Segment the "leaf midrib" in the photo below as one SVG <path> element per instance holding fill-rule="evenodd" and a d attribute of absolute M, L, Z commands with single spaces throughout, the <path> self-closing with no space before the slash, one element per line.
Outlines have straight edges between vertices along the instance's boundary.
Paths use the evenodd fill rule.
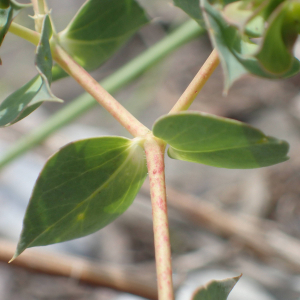
<path fill-rule="evenodd" d="M 204 151 L 198 150 L 193 151 L 191 150 L 185 150 L 179 149 L 171 145 L 169 146 L 173 149 L 177 151 L 191 153 L 208 153 L 222 151 L 230 150 L 234 150 L 238 149 L 251 147 L 256 146 L 269 144 L 270 145 L 279 145 L 284 143 L 280 141 L 276 143 L 277 142 L 271 142 L 268 140 L 266 141 L 258 141 L 258 142 L 246 145 L 241 145 L 236 147 L 218 148 L 219 149 L 205 150 Z"/>
<path fill-rule="evenodd" d="M 108 183 L 117 176 L 126 164 L 131 157 L 133 156 L 134 152 L 135 151 L 130 151 L 128 156 L 122 164 L 117 168 L 112 176 L 106 181 L 95 191 L 88 197 L 80 203 L 74 208 L 53 224 L 48 227 L 35 238 L 23 248 L 25 249 L 29 247 L 44 234 L 54 227 L 60 222 L 74 212 L 74 211 L 92 198 L 93 198 L 94 194 L 99 192 L 100 190 L 101 192 L 102 187 Z M 126 150 L 132 146 L 130 144 L 122 153 Z"/>

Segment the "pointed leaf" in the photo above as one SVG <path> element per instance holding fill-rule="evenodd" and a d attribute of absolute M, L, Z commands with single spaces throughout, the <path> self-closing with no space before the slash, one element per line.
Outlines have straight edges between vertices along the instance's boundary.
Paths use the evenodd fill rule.
<path fill-rule="evenodd" d="M 250 39 L 246 36 L 241 34 L 237 28 L 232 25 L 228 24 L 221 13 L 217 8 L 210 4 L 208 0 L 201 0 L 201 6 L 210 37 L 214 46 L 217 50 L 219 55 L 225 77 L 225 85 L 224 90 L 226 94 L 228 90 L 233 83 L 235 81 L 245 74 L 250 73 L 261 77 L 270 78 L 284 78 L 292 76 L 299 72 L 300 68 L 300 62 L 294 57 L 289 69 L 285 73 L 279 74 L 270 73 L 264 69 L 258 59 L 254 57 L 255 53 L 259 50 L 259 46 L 250 41 Z"/>
<path fill-rule="evenodd" d="M 80 64 L 85 68 L 89 70 L 98 68 L 103 62 L 120 48 L 140 27 L 148 22 L 147 18 L 144 11 L 135 0 L 89 0 L 84 4 L 66 29 L 59 34 L 59 39 L 61 44 L 70 55 Z"/>
<path fill-rule="evenodd" d="M 77 141 L 65 146 L 48 160 L 37 181 L 25 216 L 23 229 L 18 246 L 15 257 L 29 247 L 52 244 L 85 236 L 102 228 L 114 220 L 131 205 L 147 174 L 146 164 L 143 149 L 134 141 L 119 137 L 101 137 Z"/>
<path fill-rule="evenodd" d="M 261 131 L 241 122 L 208 114 L 196 112 L 185 112 L 177 114 L 164 116 L 156 121 L 153 128 L 153 134 L 157 137 L 167 142 L 170 146 L 167 154 L 172 158 L 187 161 L 200 163 L 212 166 L 224 168 L 243 169 L 263 167 L 279 163 L 288 160 L 287 154 L 289 146 L 286 142 L 270 137 L 265 136 Z"/>
<path fill-rule="evenodd" d="M 233 288 L 240 278 L 242 276 L 238 276 L 238 277 L 229 278 L 222 280 L 213 280 L 211 281 L 206 285 L 202 287 L 193 294 L 192 300 L 226 300 L 229 294 Z"/>
<path fill-rule="evenodd" d="M 191 17 L 196 21 L 202 26 L 203 26 L 203 22 L 202 13 L 199 4 L 199 0 L 174 0 L 174 4 L 178 7 L 182 9 L 184 11 Z"/>
<path fill-rule="evenodd" d="M 36 56 L 36 65 L 39 75 L 35 76 L 32 80 L 6 98 L 0 105 L 0 126 L 8 126 L 24 118 L 37 108 L 42 102 L 46 101 L 63 102 L 54 96 L 50 90 L 50 86 L 52 79 L 52 75 L 51 71 L 52 67 L 52 58 L 50 49 L 49 40 L 52 34 L 51 24 L 48 14 L 45 18 L 42 30 L 40 43 L 37 47 Z"/>

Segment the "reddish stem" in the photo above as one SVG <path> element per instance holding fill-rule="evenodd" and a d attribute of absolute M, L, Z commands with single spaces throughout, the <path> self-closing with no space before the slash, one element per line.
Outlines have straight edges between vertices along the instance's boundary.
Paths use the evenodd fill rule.
<path fill-rule="evenodd" d="M 219 60 L 218 55 L 216 50 L 213 50 L 212 52 L 194 78 L 185 91 L 171 110 L 170 113 L 177 113 L 188 109 L 200 91 L 214 71 L 219 64 Z"/>
<path fill-rule="evenodd" d="M 141 123 L 131 114 L 111 95 L 83 68 L 78 64 L 59 46 L 54 46 L 52 50 L 52 55 L 54 60 L 72 77 L 101 105 L 124 127 L 134 136 L 137 137 L 145 136 L 150 130 Z"/>
<path fill-rule="evenodd" d="M 171 254 L 168 222 L 167 207 L 165 181 L 164 158 L 164 152 L 166 146 L 164 142 L 154 137 L 149 135 L 149 137 L 145 140 L 144 145 L 146 156 L 150 181 L 150 187 L 152 207 L 153 221 L 155 252 L 158 287 L 158 298 L 162 300 L 174 300 L 172 277 Z"/>

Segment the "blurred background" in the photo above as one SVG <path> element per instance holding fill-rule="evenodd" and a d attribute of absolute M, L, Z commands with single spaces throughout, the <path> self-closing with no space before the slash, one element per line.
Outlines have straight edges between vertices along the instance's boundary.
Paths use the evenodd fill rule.
<path fill-rule="evenodd" d="M 262 130 L 267 134 L 288 141 L 291 145 L 289 161 L 271 167 L 252 170 L 227 170 L 179 161 L 166 158 L 166 174 L 168 187 L 170 227 L 174 269 L 174 282 L 179 300 L 188 299 L 196 287 L 210 280 L 243 274 L 242 278 L 230 296 L 228 300 L 300 300 L 300 292 L 300 79 L 300 75 L 286 80 L 273 81 L 247 76 L 235 83 L 227 97 L 222 97 L 223 81 L 222 71 L 219 66 L 190 108 L 246 122 Z M 26 207 L 35 181 L 47 158 L 65 144 L 74 140 L 102 135 L 118 135 L 131 137 L 102 107 L 98 106 L 54 134 L 41 145 L 35 148 L 3 169 L 0 175 L 0 288 L 0 300 L 65 299 L 103 300 L 108 299 L 139 299 L 135 296 L 113 289 L 113 281 L 125 281 L 123 291 L 131 291 L 148 298 L 155 297 L 155 274 L 151 207 L 147 180 L 132 206 L 116 221 L 93 235 L 69 242 L 26 250 L 29 262 L 18 268 L 18 263 L 7 264 L 6 253 L 18 240 Z M 184 46 L 153 67 L 120 92 L 114 95 L 123 105 L 149 128 L 158 117 L 168 112 L 192 79 L 212 50 L 206 34 Z M 132 38 L 117 54 L 92 75 L 99 81 L 163 38 L 169 32 L 188 19 L 184 13 L 166 0 L 138 0 L 147 11 L 152 21 Z M 30 80 L 36 73 L 34 65 L 34 46 L 8 33 L 1 48 L 0 93 L 1 101 L 12 92 Z M 28 117 L 12 126 L 0 130 L 0 155 L 6 152 L 12 144 L 84 91 L 70 77 L 52 84 L 54 95 L 65 100 L 64 104 L 46 103 Z M 74 0 L 47 0 L 58 31 L 63 30 L 84 1 Z M 58 269 L 62 266 L 71 270 L 69 277 L 55 276 L 37 266 L 43 258 Z M 27 17 L 33 12 L 29 9 L 21 12 L 16 21 L 33 29 L 33 20 Z M 97 286 L 97 280 L 87 279 L 81 280 L 84 272 L 100 280 L 107 275 L 111 279 Z M 295 54 L 300 57 L 299 45 Z"/>

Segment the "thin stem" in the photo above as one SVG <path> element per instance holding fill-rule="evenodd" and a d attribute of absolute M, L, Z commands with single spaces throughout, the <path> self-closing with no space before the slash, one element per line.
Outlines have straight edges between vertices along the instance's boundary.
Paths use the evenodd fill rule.
<path fill-rule="evenodd" d="M 154 137 L 149 135 L 144 144 L 144 149 L 145 149 L 150 181 L 150 189 L 152 206 L 153 222 L 155 253 L 158 293 L 158 299 L 165 300 L 174 300 L 172 277 L 171 252 L 168 221 L 165 181 L 164 153 L 166 144 L 160 140 Z"/>
<path fill-rule="evenodd" d="M 35 29 L 37 32 L 41 32 L 42 28 L 43 21 L 45 12 L 45 9 L 43 0 L 31 0 L 31 1 L 33 5 L 34 13 L 35 13 L 33 17 L 35 24 Z"/>
<path fill-rule="evenodd" d="M 46 6 L 44 0 L 38 0 L 38 10 L 39 14 L 45 14 L 47 9 L 45 6 Z"/>
<path fill-rule="evenodd" d="M 206 32 L 193 20 L 187 22 L 153 46 L 132 60 L 100 83 L 109 93 L 115 93 L 127 84 L 133 81 L 136 77 L 140 75 L 156 63 L 166 56 L 191 40 Z M 38 126 L 30 132 L 26 134 L 11 146 L 7 150 L 0 158 L 0 169 L 45 140 L 52 134 L 73 121 L 78 117 L 96 106 L 97 102 L 88 93 L 84 93 L 65 106 L 46 120 L 44 123 Z"/>
<path fill-rule="evenodd" d="M 38 0 L 31 0 L 33 7 L 34 12 L 37 14 L 39 13 L 39 9 Z"/>
<path fill-rule="evenodd" d="M 141 123 L 132 115 L 112 96 L 83 68 L 78 64 L 59 46 L 55 46 L 52 52 L 53 54 L 53 59 L 71 76 L 101 105 L 130 133 L 135 137 L 142 136 L 146 135 L 150 130 Z"/>
<path fill-rule="evenodd" d="M 14 22 L 12 22 L 9 28 L 9 32 L 10 32 L 28 41 L 37 46 L 39 42 L 40 38 L 40 33 L 39 33 L 28 28 L 18 24 Z"/>
<path fill-rule="evenodd" d="M 201 68 L 190 84 L 174 106 L 169 113 L 176 113 L 182 111 L 187 110 L 193 102 L 196 97 L 208 79 L 212 74 L 216 68 L 219 64 L 219 60 L 218 55 L 216 50 L 214 49 Z"/>

